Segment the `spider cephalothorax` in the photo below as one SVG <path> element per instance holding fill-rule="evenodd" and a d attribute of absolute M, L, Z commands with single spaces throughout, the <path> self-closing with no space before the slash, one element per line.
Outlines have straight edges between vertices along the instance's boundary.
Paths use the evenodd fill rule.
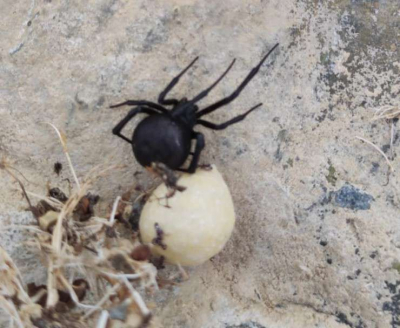
<path fill-rule="evenodd" d="M 234 100 L 257 73 L 266 59 L 278 45 L 277 43 L 262 59 L 258 65 L 254 67 L 235 91 L 230 95 L 200 110 L 196 103 L 205 97 L 217 85 L 233 66 L 235 59 L 222 75 L 209 87 L 190 100 L 184 98 L 180 100 L 174 99 L 165 99 L 169 91 L 174 87 L 185 72 L 197 61 L 198 57 L 193 60 L 184 70 L 171 81 L 158 97 L 158 104 L 150 101 L 140 100 L 129 100 L 110 107 L 113 108 L 126 105 L 137 106 L 131 110 L 124 119 L 115 126 L 113 133 L 132 144 L 134 154 L 138 162 L 145 167 L 151 167 L 152 163 L 162 163 L 171 169 L 194 173 L 197 168 L 200 154 L 205 145 L 204 135 L 193 130 L 195 125 L 200 125 L 215 130 L 221 130 L 244 119 L 251 112 L 263 104 L 259 103 L 243 114 L 235 117 L 228 121 L 218 125 L 200 118 L 205 115 L 210 113 Z M 144 113 L 150 115 L 140 122 L 134 131 L 132 141 L 120 133 L 122 129 L 137 113 Z M 182 166 L 190 154 L 194 156 L 188 168 L 184 169 Z M 196 141 L 194 153 L 191 153 L 191 143 L 194 138 Z M 168 110 L 165 106 L 170 106 Z"/>

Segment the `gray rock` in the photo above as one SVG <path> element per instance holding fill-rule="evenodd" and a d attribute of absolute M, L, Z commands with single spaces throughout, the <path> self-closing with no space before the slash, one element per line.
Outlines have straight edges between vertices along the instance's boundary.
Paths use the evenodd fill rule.
<path fill-rule="evenodd" d="M 230 94 L 272 45 L 279 40 L 280 46 L 236 101 L 207 116 L 209 121 L 222 122 L 242 113 L 260 101 L 265 104 L 244 121 L 221 132 L 198 128 L 206 137 L 206 146 L 200 162 L 216 164 L 226 180 L 234 199 L 237 221 L 234 233 L 224 250 L 211 261 L 190 271 L 190 279 L 172 290 L 164 290 L 157 294 L 155 316 L 165 327 L 216 328 L 253 322 L 269 328 L 350 327 L 393 328 L 398 312 L 398 289 L 388 288 L 400 280 L 399 267 L 393 264 L 400 259 L 399 191 L 400 175 L 392 175 L 387 185 L 386 163 L 375 149 L 357 140 L 355 136 L 365 137 L 381 148 L 390 142 L 390 125 L 385 121 L 370 122 L 375 108 L 387 104 L 398 105 L 400 66 L 400 2 L 396 0 L 330 0 L 237 0 L 215 1 L 185 0 L 103 0 L 91 1 L 69 0 L 2 0 L 0 27 L 0 160 L 6 159 L 27 178 L 26 190 L 44 195 L 48 185 L 67 191 L 72 180 L 59 140 L 46 122 L 52 122 L 65 133 L 71 158 L 80 180 L 96 165 L 107 162 L 126 165 L 125 170 L 116 170 L 97 182 L 94 191 L 102 197 L 100 208 L 108 209 L 116 197 L 140 183 L 145 191 L 155 182 L 147 175 L 132 176 L 140 168 L 134 160 L 130 145 L 111 135 L 111 130 L 129 108 L 109 109 L 109 105 L 129 99 L 141 98 L 156 101 L 158 94 L 179 71 L 199 54 L 199 61 L 171 92 L 171 97 L 192 97 L 212 83 L 234 57 L 238 59 L 230 73 L 199 106 L 204 107 Z M 26 204 L 16 184 L 0 170 L 0 227 L 26 222 Z M 0 242 L 16 260 L 26 281 L 42 281 L 47 275 L 21 245 L 26 238 L 20 229 L 0 230 Z M 54 162 L 62 163 L 64 168 L 58 177 L 53 171 Z M 397 123 L 393 151 L 399 152 Z M 366 190 L 367 194 L 350 185 L 338 190 L 347 181 Z M 125 129 L 128 136 L 138 121 L 139 117 Z M 400 172 L 400 160 L 391 162 L 396 172 Z M 334 192 L 333 202 L 320 201 Z M 340 205 L 355 211 L 338 210 Z"/>

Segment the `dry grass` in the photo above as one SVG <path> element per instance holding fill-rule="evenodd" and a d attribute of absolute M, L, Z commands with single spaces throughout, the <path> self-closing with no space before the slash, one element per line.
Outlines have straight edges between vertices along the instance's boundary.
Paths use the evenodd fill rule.
<path fill-rule="evenodd" d="M 395 155 L 393 147 L 395 132 L 395 120 L 399 118 L 400 116 L 400 104 L 396 105 L 386 105 L 379 107 L 375 109 L 375 113 L 372 119 L 373 121 L 380 120 L 384 120 L 389 122 L 390 124 L 390 156 L 392 160 L 394 159 Z M 391 167 L 392 171 L 394 170 Z"/>
<path fill-rule="evenodd" d="M 377 146 L 371 142 L 364 138 L 357 136 L 356 137 L 356 138 L 368 144 L 374 148 L 376 150 L 383 156 L 387 163 L 392 173 L 394 170 L 394 169 L 389 159 L 381 149 Z"/>
<path fill-rule="evenodd" d="M 354 137 L 366 143 L 372 147 L 382 155 L 389 167 L 392 174 L 394 172 L 394 168 L 391 162 L 394 159 L 395 155 L 393 147 L 395 132 L 395 125 L 394 121 L 399 118 L 400 114 L 400 105 L 385 105 L 375 109 L 375 113 L 372 118 L 372 121 L 380 120 L 384 120 L 390 123 L 390 155 L 389 157 L 376 145 L 372 142 L 364 138 L 358 136 Z"/>
<path fill-rule="evenodd" d="M 25 244 L 35 247 L 47 270 L 47 283 L 41 286 L 31 285 L 25 286 L 20 274 L 13 261 L 4 249 L 0 248 L 0 306 L 8 313 L 10 320 L 10 327 L 129 327 L 152 327 L 156 325 L 152 319 L 152 314 L 142 296 L 146 293 L 155 293 L 159 288 L 157 281 L 157 269 L 150 261 L 149 245 L 142 245 L 133 231 L 126 228 L 125 216 L 127 201 L 118 196 L 113 202 L 109 217 L 104 218 L 93 215 L 89 218 L 80 220 L 78 213 L 82 213 L 82 207 L 87 210 L 89 202 L 88 193 L 93 187 L 95 181 L 104 177 L 111 171 L 122 167 L 114 165 L 96 167 L 80 181 L 74 170 L 66 145 L 66 138 L 54 125 L 50 124 L 55 130 L 61 141 L 75 184 L 71 195 L 63 201 L 48 195 L 37 195 L 26 190 L 23 184 L 12 171 L 11 166 L 3 162 L 0 168 L 9 173 L 20 185 L 32 211 L 38 221 L 38 225 L 33 227 L 23 227 L 32 233 L 32 238 Z M 41 207 L 32 205 L 29 196 L 39 198 Z M 136 200 L 141 202 L 142 194 Z M 91 301 L 87 297 L 90 293 Z"/>
<path fill-rule="evenodd" d="M 400 105 L 383 105 L 385 106 L 378 107 L 375 111 L 375 113 L 373 117 L 373 120 L 387 119 L 388 120 L 392 119 L 399 118 L 400 114 Z"/>

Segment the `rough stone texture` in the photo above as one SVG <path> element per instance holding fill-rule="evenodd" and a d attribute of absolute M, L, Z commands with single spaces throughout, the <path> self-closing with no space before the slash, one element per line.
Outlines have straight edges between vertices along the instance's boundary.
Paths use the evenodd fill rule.
<path fill-rule="evenodd" d="M 361 136 L 373 142 L 389 154 L 390 126 L 384 121 L 370 122 L 374 106 L 398 103 L 400 88 L 400 3 L 396 0 L 274 0 L 224 1 L 164 0 L 158 1 L 100 0 L 96 1 L 2 0 L 0 27 L 0 152 L 32 182 L 26 186 L 30 191 L 44 193 L 46 183 L 68 189 L 69 171 L 64 168 L 59 177 L 52 172 L 55 161 L 66 164 L 60 145 L 53 132 L 44 122 L 52 122 L 65 132 L 78 175 L 82 176 L 97 164 L 109 160 L 130 165 L 128 170 L 115 172 L 95 186 L 104 200 L 111 200 L 134 183 L 133 173 L 140 168 L 133 160 L 129 145 L 111 135 L 110 131 L 128 109 L 109 110 L 107 106 L 128 98 L 157 99 L 157 94 L 179 70 L 198 54 L 202 57 L 172 93 L 178 97 L 192 96 L 210 84 L 235 56 L 237 63 L 226 79 L 201 105 L 228 95 L 266 51 L 278 40 L 281 45 L 236 102 L 208 116 L 212 121 L 222 122 L 262 101 L 265 105 L 241 124 L 220 132 L 205 130 L 207 144 L 201 161 L 217 163 L 233 193 L 238 219 L 234 234 L 224 251 L 210 262 L 191 271 L 191 279 L 172 292 L 165 292 L 158 298 L 159 310 L 157 314 L 166 327 L 399 327 L 400 276 L 397 263 L 400 257 L 399 180 L 397 173 L 388 176 L 387 165 L 378 152 L 354 137 Z M 0 205 L 2 224 L 23 220 L 26 206 L 17 187 L 5 174 L 1 173 Z M 375 198 L 368 210 L 358 211 L 339 207 L 329 200 L 329 195 L 347 183 Z M 1 241 L 22 264 L 24 255 L 14 247 L 19 234 L 9 232 Z M 33 265 L 22 267 L 27 280 L 38 278 Z M 399 133 L 395 133 L 394 151 L 399 148 Z M 396 157 L 392 163 L 396 171 L 400 170 Z"/>

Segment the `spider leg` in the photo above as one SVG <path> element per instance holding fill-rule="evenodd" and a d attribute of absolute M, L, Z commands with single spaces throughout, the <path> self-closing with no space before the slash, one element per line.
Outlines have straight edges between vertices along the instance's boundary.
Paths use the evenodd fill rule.
<path fill-rule="evenodd" d="M 196 139 L 196 144 L 195 149 L 192 160 L 188 168 L 186 169 L 177 169 L 182 172 L 194 173 L 198 167 L 198 163 L 201 151 L 204 149 L 205 145 L 204 135 L 201 133 L 193 132 L 193 139 Z"/>
<path fill-rule="evenodd" d="M 158 98 L 158 102 L 161 104 L 166 105 L 176 105 L 180 102 L 176 99 L 165 99 L 166 96 L 171 90 L 179 81 L 182 76 L 186 73 L 189 68 L 193 66 L 195 62 L 200 58 L 196 57 L 192 62 L 175 77 L 174 77 L 164 90 L 161 92 Z"/>
<path fill-rule="evenodd" d="M 208 95 L 209 92 L 223 79 L 230 70 L 234 64 L 236 60 L 234 59 L 232 62 L 222 75 L 208 88 L 204 90 L 191 100 L 187 102 L 182 106 L 178 106 L 177 110 L 173 111 L 173 116 L 176 117 L 180 115 L 185 112 L 187 108 L 189 108 L 193 107 L 195 103 L 196 103 Z"/>
<path fill-rule="evenodd" d="M 149 101 L 141 100 L 130 100 L 114 105 L 110 106 L 110 108 L 115 108 L 128 105 L 131 106 L 146 106 L 152 109 L 157 110 L 162 113 L 168 113 L 168 110 L 162 106 L 158 104 Z"/>
<path fill-rule="evenodd" d="M 262 103 L 260 103 L 249 110 L 243 114 L 235 117 L 228 121 L 221 124 L 216 124 L 205 120 L 199 119 L 196 124 L 198 124 L 214 130 L 221 130 L 226 128 L 231 125 L 239 122 L 245 119 L 247 115 L 251 113 L 254 110 L 262 105 Z"/>
<path fill-rule="evenodd" d="M 156 111 L 150 108 L 142 107 L 136 107 L 138 108 L 131 109 L 124 119 L 123 119 L 113 128 L 112 133 L 117 136 L 121 138 L 129 143 L 132 143 L 132 141 L 123 135 L 121 133 L 122 130 L 129 121 L 136 115 L 140 113 L 145 113 L 149 115 L 159 114 Z"/>
<path fill-rule="evenodd" d="M 258 72 L 262 65 L 268 57 L 276 48 L 279 44 L 277 44 L 265 55 L 257 66 L 253 68 L 247 76 L 235 91 L 229 96 L 205 108 L 196 114 L 198 119 L 202 116 L 212 112 L 221 107 L 228 104 L 236 98 L 238 97 L 241 92 L 252 79 Z"/>

